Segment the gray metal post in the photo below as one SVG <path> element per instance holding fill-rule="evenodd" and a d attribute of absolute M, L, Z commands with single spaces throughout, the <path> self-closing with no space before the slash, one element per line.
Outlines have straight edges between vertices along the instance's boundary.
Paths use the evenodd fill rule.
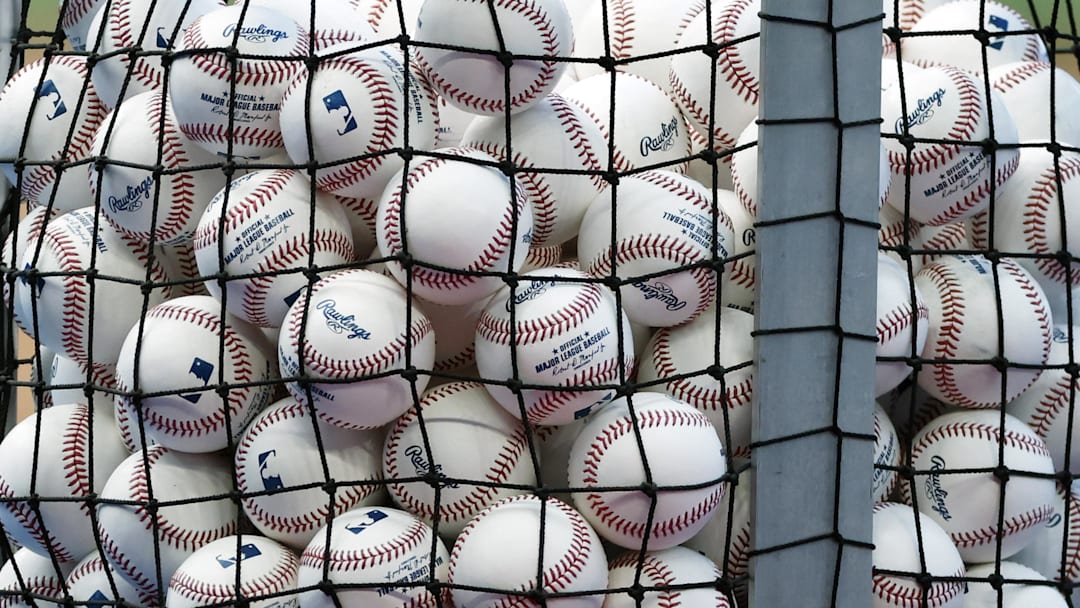
<path fill-rule="evenodd" d="M 813 1 L 763 0 L 762 18 L 759 165 L 760 200 L 757 235 L 758 288 L 753 462 L 754 492 L 750 604 L 759 608 L 784 606 L 862 608 L 871 605 L 872 476 L 875 333 L 877 222 L 881 48 L 880 3 L 852 0 Z"/>

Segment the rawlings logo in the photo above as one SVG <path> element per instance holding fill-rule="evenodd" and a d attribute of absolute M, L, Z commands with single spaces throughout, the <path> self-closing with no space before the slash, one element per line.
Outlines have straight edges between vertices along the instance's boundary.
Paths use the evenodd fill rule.
<path fill-rule="evenodd" d="M 327 327 L 336 334 L 346 333 L 346 339 L 352 339 L 359 338 L 365 340 L 371 339 L 371 333 L 367 330 L 359 326 L 353 314 L 346 315 L 336 309 L 336 301 L 333 299 L 325 299 L 317 303 L 316 309 L 322 311 Z"/>
<path fill-rule="evenodd" d="M 509 313 L 512 305 L 518 305 L 522 303 L 536 298 L 545 293 L 548 288 L 555 285 L 555 281 L 531 281 L 528 286 L 516 293 L 513 298 L 507 301 L 506 305 L 506 309 Z"/>
<path fill-rule="evenodd" d="M 906 122 L 908 129 L 928 122 L 934 115 L 934 107 L 940 107 L 946 92 L 944 88 L 939 88 L 925 98 L 919 98 L 915 104 L 915 108 L 905 117 L 897 118 L 895 125 L 895 132 L 902 135 L 905 122 Z"/>
<path fill-rule="evenodd" d="M 152 177 L 148 177 L 134 186 L 128 185 L 124 194 L 120 196 L 109 196 L 107 203 L 110 209 L 114 212 L 135 212 L 142 208 L 144 199 L 149 200 L 151 196 L 153 185 Z"/>
<path fill-rule="evenodd" d="M 667 310 L 672 311 L 677 311 L 682 309 L 686 306 L 687 302 L 678 298 L 669 285 L 655 280 L 652 284 L 641 281 L 632 284 L 641 291 L 643 297 L 646 301 L 655 299 L 664 304 Z"/>
<path fill-rule="evenodd" d="M 446 479 L 446 475 L 442 471 L 442 464 L 430 465 L 424 457 L 424 451 L 422 447 L 417 445 L 410 445 L 404 450 L 404 454 L 408 457 L 418 476 L 426 476 L 429 472 L 439 479 Z M 443 482 L 444 487 L 459 488 L 458 484 L 450 482 Z"/>
<path fill-rule="evenodd" d="M 930 474 L 927 478 L 925 484 L 925 490 L 932 504 L 931 509 L 935 512 L 939 513 L 944 520 L 951 520 L 951 516 L 946 505 L 946 499 L 949 493 L 941 487 L 940 476 L 936 474 Z M 941 471 L 945 469 L 945 460 L 939 455 L 934 455 L 931 459 L 931 471 Z"/>
<path fill-rule="evenodd" d="M 272 29 L 261 23 L 257 26 L 239 27 L 239 37 L 251 43 L 277 42 L 283 39 L 288 39 L 289 35 L 286 31 Z M 237 30 L 237 24 L 234 23 L 227 26 L 223 31 L 223 36 L 231 38 Z"/>
<path fill-rule="evenodd" d="M 674 144 L 674 139 L 678 133 L 678 117 L 672 117 L 670 122 L 662 124 L 660 134 L 654 138 L 647 136 L 643 137 L 640 142 L 640 153 L 643 157 L 647 157 L 650 152 L 659 152 L 668 150 L 672 148 Z"/>

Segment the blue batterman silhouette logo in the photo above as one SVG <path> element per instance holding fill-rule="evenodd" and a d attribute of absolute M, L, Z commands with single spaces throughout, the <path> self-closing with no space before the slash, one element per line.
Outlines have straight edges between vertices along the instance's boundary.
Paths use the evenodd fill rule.
<path fill-rule="evenodd" d="M 365 518 L 349 524 L 345 525 L 346 530 L 354 534 L 359 534 L 376 523 L 388 517 L 386 513 L 376 509 L 374 509 L 366 513 Z"/>
<path fill-rule="evenodd" d="M 343 92 L 339 89 L 323 97 L 323 103 L 328 113 L 332 115 L 336 114 L 340 115 L 345 127 L 336 131 L 339 136 L 351 132 L 357 128 L 357 122 L 347 101 L 344 96 Z"/>
<path fill-rule="evenodd" d="M 1006 32 L 1009 30 L 1009 24 L 1008 20 L 998 15 L 990 15 L 988 18 L 989 25 L 1001 31 Z M 1005 36 L 996 36 L 991 38 L 992 42 L 988 44 L 989 47 L 996 50 L 1001 50 L 1005 41 Z"/>
<path fill-rule="evenodd" d="M 274 490 L 283 488 L 284 484 L 280 474 L 274 474 L 272 470 L 273 465 L 277 458 L 276 450 L 268 450 L 257 455 L 257 462 L 259 466 L 259 472 L 264 490 Z"/>
<path fill-rule="evenodd" d="M 287 32 L 280 30 L 276 30 L 260 23 L 256 26 L 239 27 L 239 37 L 251 43 L 276 42 L 290 37 Z M 237 30 L 237 24 L 234 23 L 227 26 L 223 31 L 223 37 L 231 38 Z"/>
<path fill-rule="evenodd" d="M 939 88 L 926 97 L 917 99 L 915 106 L 906 117 L 897 118 L 894 127 L 897 134 L 903 134 L 905 119 L 909 129 L 927 122 L 934 116 L 934 107 L 941 107 L 946 93 L 944 88 Z"/>
<path fill-rule="evenodd" d="M 52 110 L 46 114 L 47 120 L 51 121 L 63 115 L 68 111 L 59 91 L 52 79 L 43 81 L 38 89 L 37 96 L 39 99 L 43 98 L 52 103 Z"/>
<path fill-rule="evenodd" d="M 948 492 L 941 487 L 940 479 L 940 475 L 931 473 L 927 478 L 925 482 L 925 490 L 932 504 L 931 509 L 935 512 L 939 513 L 944 520 L 951 520 L 951 515 L 948 510 L 946 503 Z M 934 455 L 931 459 L 931 471 L 940 471 L 944 470 L 946 464 L 944 458 L 939 455 Z"/>
<path fill-rule="evenodd" d="M 333 299 L 326 299 L 317 303 L 316 308 L 322 312 L 328 328 L 336 334 L 340 334 L 345 333 L 347 339 L 353 339 L 357 338 L 367 340 L 371 339 L 371 333 L 367 330 L 359 326 L 353 314 L 346 315 L 336 309 L 336 301 Z"/>
<path fill-rule="evenodd" d="M 202 381 L 203 386 L 207 386 L 209 383 L 215 368 L 213 364 L 198 357 L 194 357 L 189 369 L 189 373 Z M 186 394 L 182 394 L 179 396 L 192 403 L 196 403 L 202 398 L 203 391 Z"/>
<path fill-rule="evenodd" d="M 632 284 L 633 286 L 640 290 L 643 298 L 648 301 L 654 299 L 664 304 L 666 309 L 670 311 L 677 311 L 682 309 L 686 306 L 687 302 L 678 298 L 670 286 L 660 281 L 655 281 L 651 283 L 640 281 Z"/>
<path fill-rule="evenodd" d="M 678 123 L 679 117 L 672 117 L 670 122 L 661 124 L 661 129 L 659 134 L 655 137 L 646 136 L 641 139 L 640 144 L 640 153 L 643 157 L 647 157 L 650 152 L 659 152 L 668 150 L 672 148 L 674 144 L 674 139 L 678 133 Z"/>
<path fill-rule="evenodd" d="M 216 556 L 216 560 L 223 569 L 227 569 L 231 567 L 241 560 L 248 559 L 261 555 L 261 552 L 256 545 L 248 543 L 240 546 L 239 559 L 234 555 L 220 555 Z"/>
<path fill-rule="evenodd" d="M 151 197 L 153 186 L 153 182 L 152 178 L 148 176 L 141 182 L 133 186 L 127 184 L 126 191 L 120 196 L 110 195 L 107 201 L 110 209 L 115 212 L 133 212 L 137 211 L 143 207 L 144 200 L 148 201 Z"/>
<path fill-rule="evenodd" d="M 164 49 L 168 49 L 169 45 L 168 40 L 165 34 L 165 27 L 158 27 L 156 31 L 156 44 L 157 48 Z"/>

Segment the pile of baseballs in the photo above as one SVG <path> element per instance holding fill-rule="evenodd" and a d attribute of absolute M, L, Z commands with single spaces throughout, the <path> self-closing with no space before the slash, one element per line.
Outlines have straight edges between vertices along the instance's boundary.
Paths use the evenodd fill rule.
<path fill-rule="evenodd" d="M 308 3 L 279 0 L 90 0 L 63 3 L 62 25 L 75 53 L 51 53 L 19 70 L 0 91 L 0 115 L 19 117 L 0 137 L 0 166 L 28 209 L 3 248 L 4 303 L 37 346 L 38 411 L 0 441 L 0 525 L 19 551 L 0 573 L 0 590 L 30 590 L 40 596 L 175 607 L 250 601 L 262 606 L 539 606 L 636 606 L 745 606 L 752 545 L 750 479 L 754 370 L 754 225 L 762 210 L 757 194 L 760 0 L 555 0 L 330 0 Z M 884 5 L 874 478 L 875 606 L 996 605 L 995 559 L 1003 576 L 1026 581 L 1080 580 L 1080 536 L 1080 506 L 1053 474 L 1080 467 L 1070 422 L 1074 331 L 1065 312 L 1079 274 L 1066 259 L 1080 244 L 1069 210 L 1080 156 L 1031 143 L 1080 142 L 1080 84 L 1049 61 L 1048 49 L 1024 17 L 992 0 L 887 0 Z M 1056 606 L 1062 595 L 1049 583 L 1003 586 L 1004 601 Z M 933 33 L 983 27 L 987 41 Z"/>

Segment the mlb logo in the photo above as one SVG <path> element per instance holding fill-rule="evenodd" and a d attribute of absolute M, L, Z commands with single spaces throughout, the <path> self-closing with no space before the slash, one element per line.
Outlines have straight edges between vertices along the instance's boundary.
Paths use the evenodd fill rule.
<path fill-rule="evenodd" d="M 212 378 L 215 366 L 211 363 L 198 357 L 194 357 L 188 372 L 202 382 L 203 386 L 207 386 Z M 191 403 L 197 403 L 202 397 L 203 392 L 195 392 L 197 393 L 181 394 L 180 396 Z"/>
<path fill-rule="evenodd" d="M 259 471 L 264 490 L 273 490 L 283 488 L 284 484 L 280 475 L 273 472 L 273 464 L 276 459 L 276 450 L 268 450 L 257 455 L 257 460 L 259 467 Z"/>
<path fill-rule="evenodd" d="M 52 80 L 45 80 L 39 87 L 37 95 L 38 99 L 45 99 L 52 103 L 52 110 L 46 114 L 46 119 L 51 121 L 67 113 L 66 105 L 63 100 L 60 92 Z"/>
<path fill-rule="evenodd" d="M 354 534 L 359 534 L 378 522 L 388 517 L 386 513 L 376 509 L 374 509 L 365 514 L 364 519 L 344 525 L 346 530 Z"/>
<path fill-rule="evenodd" d="M 261 555 L 261 552 L 256 545 L 248 543 L 240 546 L 239 560 L 249 559 Z M 227 569 L 236 564 L 238 560 L 236 556 L 227 556 L 219 554 L 216 559 L 219 564 L 223 569 Z"/>

